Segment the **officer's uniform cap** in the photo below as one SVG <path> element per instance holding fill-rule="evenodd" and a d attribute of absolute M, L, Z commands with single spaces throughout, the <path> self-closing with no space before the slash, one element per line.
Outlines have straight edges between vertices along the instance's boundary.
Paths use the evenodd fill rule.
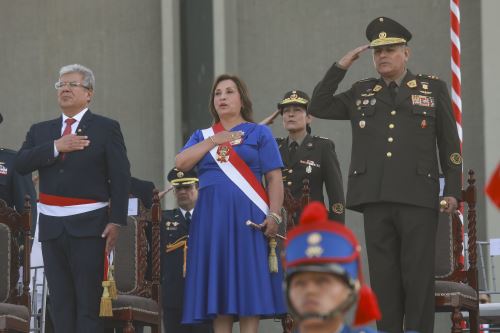
<path fill-rule="evenodd" d="M 412 34 L 403 26 L 397 22 L 389 18 L 385 17 L 378 17 L 368 24 L 366 31 L 366 36 L 370 43 L 370 48 L 375 48 L 383 46 L 390 45 L 407 44 L 412 37 Z"/>
<path fill-rule="evenodd" d="M 181 171 L 176 168 L 173 168 L 169 173 L 167 177 L 168 181 L 175 187 L 178 186 L 189 185 L 194 184 L 199 182 L 198 176 L 196 172 L 192 170 L 185 172 Z"/>
<path fill-rule="evenodd" d="M 304 107 L 307 111 L 307 107 L 310 100 L 309 96 L 304 92 L 299 90 L 293 90 L 286 93 L 283 98 L 278 104 L 278 107 L 282 112 L 284 107 L 291 105 L 298 105 Z"/>

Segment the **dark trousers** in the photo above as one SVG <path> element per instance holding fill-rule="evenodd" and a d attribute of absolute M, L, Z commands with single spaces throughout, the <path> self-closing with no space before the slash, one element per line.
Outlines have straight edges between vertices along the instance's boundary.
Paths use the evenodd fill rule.
<path fill-rule="evenodd" d="M 377 322 L 377 328 L 388 333 L 398 333 L 403 332 L 403 326 L 406 331 L 417 331 L 421 333 L 433 333 L 435 308 L 434 297 L 435 240 L 438 217 L 438 211 L 433 209 L 402 204 L 392 203 L 378 203 L 367 205 L 364 210 L 364 218 L 365 234 L 369 264 L 371 285 L 378 298 L 383 318 Z"/>
<path fill-rule="evenodd" d="M 164 328 L 164 332 L 167 333 L 211 333 L 213 332 L 211 324 L 189 325 L 185 325 L 181 324 L 182 320 L 182 309 L 169 308 L 163 307 Z"/>
<path fill-rule="evenodd" d="M 55 333 L 66 333 L 70 332 L 83 333 L 100 333 L 104 330 L 102 321 L 99 317 L 100 298 L 102 294 L 102 287 L 105 240 L 99 237 L 88 237 L 80 238 L 71 236 L 64 231 L 58 238 L 42 242 L 42 252 L 51 301 L 51 311 Z"/>

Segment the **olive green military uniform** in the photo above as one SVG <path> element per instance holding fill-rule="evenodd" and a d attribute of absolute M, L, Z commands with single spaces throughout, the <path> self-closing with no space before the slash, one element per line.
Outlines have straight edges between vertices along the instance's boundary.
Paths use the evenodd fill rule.
<path fill-rule="evenodd" d="M 335 94 L 338 86 L 347 72 L 334 64 L 315 88 L 308 111 L 315 117 L 329 119 L 350 120 L 352 128 L 352 147 L 346 203 L 348 208 L 364 213 L 365 231 L 370 267 L 371 284 L 379 298 L 383 319 L 378 324 L 379 329 L 390 333 L 401 332 L 404 318 L 407 330 L 415 330 L 423 333 L 432 332 L 434 317 L 434 275 L 435 233 L 438 217 L 439 187 L 438 146 L 440 163 L 445 179 L 444 195 L 460 199 L 462 161 L 458 133 L 446 84 L 434 76 L 415 75 L 408 71 L 401 82 L 394 100 L 384 80 L 374 78 L 358 81 L 346 92 Z"/>
<path fill-rule="evenodd" d="M 343 223 L 345 218 L 344 205 L 345 207 L 342 178 L 339 164 L 335 150 L 335 146 L 333 142 L 326 138 L 315 136 L 307 134 L 291 159 L 290 155 L 289 138 L 276 138 L 285 167 L 283 170 L 283 176 L 284 186 L 290 189 L 291 193 L 294 198 L 299 198 L 302 196 L 303 180 L 308 178 L 309 182 L 311 200 L 318 201 L 325 203 L 323 192 L 323 185 L 325 185 L 326 191 L 328 198 L 328 203 L 330 219 L 338 221 Z"/>

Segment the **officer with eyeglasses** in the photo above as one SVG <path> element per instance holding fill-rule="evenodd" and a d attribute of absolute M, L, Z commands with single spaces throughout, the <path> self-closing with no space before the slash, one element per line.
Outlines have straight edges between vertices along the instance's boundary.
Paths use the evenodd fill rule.
<path fill-rule="evenodd" d="M 117 239 L 120 225 L 126 225 L 130 177 L 130 167 L 120 126 L 117 121 L 93 113 L 88 109 L 94 93 L 95 82 L 93 71 L 81 65 L 75 64 L 61 67 L 56 85 L 58 102 L 62 114 L 57 118 L 32 125 L 27 134 L 26 139 L 17 155 L 16 168 L 19 173 L 26 175 L 38 169 L 40 190 L 39 197 L 39 239 L 42 244 L 42 252 L 51 300 L 51 309 L 55 332 L 104 332 L 104 325 L 99 315 L 105 255 L 113 249 Z"/>

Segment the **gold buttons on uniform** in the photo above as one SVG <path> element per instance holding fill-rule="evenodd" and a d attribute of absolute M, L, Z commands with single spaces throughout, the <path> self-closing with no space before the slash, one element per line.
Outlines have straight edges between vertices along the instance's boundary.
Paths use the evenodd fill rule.
<path fill-rule="evenodd" d="M 356 170 L 352 172 L 354 173 L 352 174 L 357 175 L 357 171 Z"/>
<path fill-rule="evenodd" d="M 386 155 L 386 156 L 390 158 L 391 156 L 392 158 L 392 153 L 391 152 L 387 152 Z"/>
<path fill-rule="evenodd" d="M 388 142 L 392 143 L 394 140 L 392 137 L 390 137 L 386 140 L 388 140 Z"/>
<path fill-rule="evenodd" d="M 294 170 L 290 169 L 289 168 L 288 173 L 293 173 L 293 171 Z"/>
<path fill-rule="evenodd" d="M 397 112 L 396 111 L 396 110 L 393 110 L 389 113 L 394 116 L 394 114 L 395 116 Z"/>
<path fill-rule="evenodd" d="M 292 182 L 290 181 L 286 184 L 289 186 L 293 185 L 292 184 Z"/>
<path fill-rule="evenodd" d="M 391 125 L 390 123 L 388 127 L 391 129 L 392 129 L 396 126 L 395 125 L 391 123 Z"/>

